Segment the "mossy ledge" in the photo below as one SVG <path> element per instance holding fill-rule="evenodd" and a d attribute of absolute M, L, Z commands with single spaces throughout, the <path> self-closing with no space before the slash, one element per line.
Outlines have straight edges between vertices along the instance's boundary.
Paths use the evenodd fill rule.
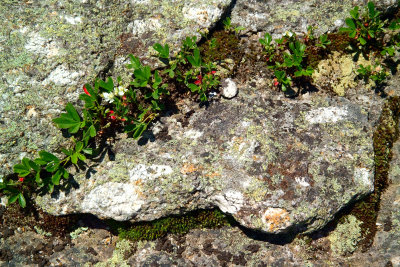
<path fill-rule="evenodd" d="M 110 227 L 112 232 L 123 239 L 128 239 L 133 241 L 146 240 L 152 240 L 163 237 L 169 233 L 176 234 L 187 234 L 191 229 L 200 228 L 218 228 L 234 224 L 233 219 L 224 214 L 218 209 L 213 209 L 211 210 L 198 210 L 187 213 L 183 215 L 177 215 L 161 218 L 153 221 L 132 223 L 128 222 L 120 222 L 113 220 L 107 220 L 106 222 Z"/>

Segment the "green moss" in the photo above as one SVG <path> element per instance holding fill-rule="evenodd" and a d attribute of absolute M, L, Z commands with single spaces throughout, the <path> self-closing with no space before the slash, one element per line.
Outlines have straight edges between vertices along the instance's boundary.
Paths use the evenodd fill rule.
<path fill-rule="evenodd" d="M 195 228 L 218 228 L 229 224 L 228 219 L 221 211 L 215 209 L 213 210 L 202 210 L 191 212 L 181 216 L 172 216 L 148 222 L 128 223 L 130 222 L 120 222 L 109 220 L 108 223 L 112 230 L 121 238 L 135 241 L 142 240 L 153 240 L 164 236 L 168 233 L 179 234 L 184 234 Z"/>
<path fill-rule="evenodd" d="M 200 47 L 203 57 L 206 62 L 213 62 L 224 61 L 227 59 L 234 60 L 234 66 L 238 66 L 244 54 L 239 45 L 240 41 L 238 37 L 232 33 L 223 30 L 213 32 L 207 41 L 203 43 Z M 217 39 L 215 47 L 210 47 L 210 43 L 213 38 Z"/>

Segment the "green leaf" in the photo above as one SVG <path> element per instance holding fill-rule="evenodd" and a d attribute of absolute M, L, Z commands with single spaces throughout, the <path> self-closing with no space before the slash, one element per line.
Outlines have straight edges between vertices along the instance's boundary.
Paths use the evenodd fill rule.
<path fill-rule="evenodd" d="M 17 164 L 15 165 L 14 165 L 13 169 L 16 174 L 17 172 L 19 176 L 24 177 L 30 174 L 30 168 L 25 166 L 24 164 Z"/>
<path fill-rule="evenodd" d="M 165 58 L 168 59 L 169 57 L 169 48 L 168 44 L 165 44 L 164 48 L 161 44 L 157 43 L 155 43 L 153 46 L 154 49 L 158 52 L 159 52 L 159 55 L 157 55 L 161 58 Z"/>
<path fill-rule="evenodd" d="M 42 183 L 41 177 L 40 176 L 40 172 L 37 172 L 35 176 L 35 181 L 38 185 Z"/>
<path fill-rule="evenodd" d="M 154 78 L 153 89 L 159 88 L 157 87 L 161 84 L 162 80 L 162 79 L 158 73 L 158 71 L 155 71 L 154 76 Z"/>
<path fill-rule="evenodd" d="M 83 154 L 79 153 L 77 154 L 78 158 L 82 161 L 85 161 L 86 159 L 86 158 Z"/>
<path fill-rule="evenodd" d="M 187 59 L 193 67 L 201 67 L 201 62 L 200 51 L 197 47 L 193 52 L 193 56 L 189 55 L 188 57 L 187 55 Z"/>
<path fill-rule="evenodd" d="M 200 101 L 202 102 L 206 102 L 207 101 L 207 97 L 205 93 L 204 92 L 200 94 Z"/>
<path fill-rule="evenodd" d="M 34 171 L 39 172 L 40 170 L 40 166 L 33 161 L 31 160 L 29 160 L 29 165 Z"/>
<path fill-rule="evenodd" d="M 72 153 L 72 151 L 70 150 L 64 149 L 66 148 L 61 148 L 61 150 L 66 156 L 70 156 Z"/>
<path fill-rule="evenodd" d="M 81 150 L 83 151 L 83 152 L 89 155 L 92 155 L 93 153 L 93 149 L 91 148 L 86 148 Z"/>
<path fill-rule="evenodd" d="M 347 19 L 346 17 L 345 22 L 350 28 L 351 29 L 355 30 L 356 28 L 356 26 L 353 20 L 354 19 L 348 18 Z"/>
<path fill-rule="evenodd" d="M 77 154 L 76 152 L 72 154 L 71 157 L 71 161 L 73 164 L 77 164 L 78 158 L 78 152 Z"/>
<path fill-rule="evenodd" d="M 41 159 L 47 162 L 57 162 L 57 164 L 60 160 L 54 155 L 53 154 L 43 150 L 41 151 L 39 151 L 39 155 Z"/>
<path fill-rule="evenodd" d="M 371 2 L 368 2 L 367 6 L 368 8 L 369 18 L 374 18 L 376 13 L 375 8 L 375 7 L 374 3 L 370 1 Z"/>
<path fill-rule="evenodd" d="M 192 92 L 198 92 L 200 89 L 201 88 L 194 84 L 188 84 L 187 86 L 189 87 Z"/>
<path fill-rule="evenodd" d="M 353 10 L 350 11 L 350 15 L 355 19 L 358 19 L 359 17 L 359 12 L 358 14 L 359 7 L 357 6 L 355 6 Z"/>
<path fill-rule="evenodd" d="M 27 207 L 26 206 L 26 201 L 22 193 L 19 193 L 18 198 L 19 205 L 23 208 Z"/>
<path fill-rule="evenodd" d="M 19 195 L 20 194 L 15 194 L 17 195 L 12 195 L 12 196 L 8 198 L 8 204 L 12 204 L 13 203 L 18 199 Z"/>
<path fill-rule="evenodd" d="M 59 185 L 60 180 L 62 173 L 62 172 L 63 171 L 59 170 L 54 174 L 53 175 L 51 179 L 53 184 L 55 185 Z"/>
<path fill-rule="evenodd" d="M 40 158 L 38 158 L 34 160 L 35 163 L 41 166 L 48 164 L 46 163 L 48 162 Z"/>
<path fill-rule="evenodd" d="M 53 119 L 53 121 L 59 128 L 66 129 L 71 133 L 75 133 L 80 129 L 81 125 L 81 119 L 78 113 L 71 103 L 67 103 L 66 108 L 67 113 L 63 113 L 57 118 Z"/>
<path fill-rule="evenodd" d="M 62 170 L 63 172 L 63 178 L 66 179 L 70 176 L 69 175 L 68 171 L 63 168 Z"/>
<path fill-rule="evenodd" d="M 92 88 L 90 84 L 86 83 L 85 86 L 86 90 L 88 91 L 92 98 L 95 98 L 97 95 L 97 91 L 96 91 Z"/>
<path fill-rule="evenodd" d="M 95 137 L 97 133 L 96 134 L 96 130 L 94 126 L 92 124 L 89 128 L 89 132 L 91 137 Z"/>
<path fill-rule="evenodd" d="M 373 39 L 375 37 L 374 32 L 375 31 L 369 30 L 368 33 Z"/>
<path fill-rule="evenodd" d="M 48 185 L 48 189 L 49 193 L 52 193 L 54 189 L 54 184 L 53 183 L 49 183 Z"/>
<path fill-rule="evenodd" d="M 49 162 L 46 166 L 46 171 L 51 172 L 51 173 L 57 170 L 58 169 L 60 164 L 57 162 L 58 163 L 54 162 Z"/>
<path fill-rule="evenodd" d="M 22 164 L 28 169 L 30 170 L 29 159 L 27 158 L 23 158 L 22 160 Z"/>
<path fill-rule="evenodd" d="M 359 41 L 361 45 L 365 45 L 367 43 L 365 39 L 361 37 L 360 36 Z"/>
<path fill-rule="evenodd" d="M 131 60 L 131 64 L 127 64 L 127 68 L 132 69 L 138 69 L 143 65 L 139 62 L 141 61 L 136 57 L 131 54 L 129 56 Z"/>
<path fill-rule="evenodd" d="M 356 31 L 351 31 L 353 32 L 349 32 L 349 37 L 351 38 L 355 38 L 356 34 Z"/>
<path fill-rule="evenodd" d="M 95 100 L 91 97 L 85 94 L 80 94 L 79 97 L 79 99 L 84 101 L 85 103 L 85 107 L 91 109 L 89 108 L 93 108 L 95 104 Z"/>
<path fill-rule="evenodd" d="M 151 74 L 151 70 L 149 66 L 145 66 L 145 67 L 138 69 L 137 68 L 134 72 L 135 78 L 135 82 L 139 85 L 137 86 L 143 87 L 147 86 L 147 84 L 150 78 Z"/>
<path fill-rule="evenodd" d="M 80 141 L 78 142 L 77 142 L 75 146 L 75 150 L 76 152 L 80 152 L 82 149 L 84 144 L 82 144 L 84 143 Z"/>
<path fill-rule="evenodd" d="M 135 133 L 134 131 L 133 137 L 134 139 L 138 139 L 146 129 L 147 128 L 147 124 L 143 123 L 139 124 L 136 128 Z"/>
<path fill-rule="evenodd" d="M 70 117 L 76 121 L 80 121 L 81 120 L 79 115 L 75 108 L 71 103 L 67 103 L 66 107 L 65 108 L 67 112 L 67 113 Z"/>
<path fill-rule="evenodd" d="M 107 82 L 105 82 L 102 80 L 98 80 L 98 83 L 100 87 L 104 89 L 108 92 L 110 92 L 114 90 L 114 85 L 113 81 L 111 77 L 108 77 Z"/>

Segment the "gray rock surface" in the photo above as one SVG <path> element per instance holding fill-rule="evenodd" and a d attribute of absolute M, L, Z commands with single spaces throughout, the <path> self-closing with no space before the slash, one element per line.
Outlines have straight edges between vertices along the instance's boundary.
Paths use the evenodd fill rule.
<path fill-rule="evenodd" d="M 51 214 L 64 214 L 81 212 L 94 214 L 102 218 L 113 218 L 117 220 L 152 220 L 160 217 L 201 208 L 219 207 L 222 211 L 231 214 L 244 226 L 270 233 L 277 233 L 291 230 L 312 231 L 323 227 L 339 209 L 373 190 L 373 170 L 372 125 L 368 118 L 368 111 L 342 98 L 317 97 L 310 100 L 274 100 L 251 87 L 236 99 L 213 104 L 206 110 L 199 110 L 190 118 L 185 128 L 178 120 L 178 114 L 161 119 L 168 141 L 158 138 L 144 145 L 137 145 L 133 139 L 123 139 L 115 143 L 115 161 L 105 160 L 93 168 L 89 180 L 84 172 L 74 176 L 80 187 L 66 194 L 62 191 L 55 199 L 48 196 L 35 198 L 38 205 Z"/>
<path fill-rule="evenodd" d="M 349 87 L 345 99 L 311 96 L 294 101 L 255 91 L 254 87 L 245 89 L 238 99 L 214 104 L 208 109 L 197 112 L 187 121 L 180 116 L 165 117 L 153 129 L 156 139 L 149 131 L 138 145 L 132 140 L 122 138 L 115 145 L 116 161 L 105 160 L 89 172 L 75 175 L 81 187 L 53 198 L 39 198 L 37 203 L 51 213 L 91 212 L 100 216 L 119 219 L 148 220 L 175 213 L 216 206 L 233 215 L 244 226 L 276 234 L 290 230 L 312 231 L 321 228 L 340 208 L 370 192 L 373 179 L 372 131 L 383 103 L 369 88 Z M 0 29 L 0 153 L 1 173 L 8 173 L 21 156 L 33 156 L 41 149 L 56 150 L 64 140 L 51 122 L 67 102 L 76 102 L 83 83 L 107 74 L 118 74 L 127 53 L 133 52 L 152 64 L 147 48 L 155 41 L 177 42 L 181 36 L 195 34 L 194 28 L 210 27 L 230 3 L 226 1 L 204 1 L 204 6 L 196 1 L 175 1 L 171 8 L 170 1 L 88 1 L 26 2 L 15 5 L 15 1 L 8 0 L 0 2 L 0 12 L 5 26 Z M 365 261 L 374 266 L 400 266 L 399 244 L 400 222 L 399 212 L 400 178 L 398 167 L 400 146 L 397 142 L 390 176 L 392 183 L 384 194 L 378 221 L 378 231 L 373 246 L 365 253 L 354 247 L 346 251 L 356 251 L 351 255 L 337 255 L 345 243 L 357 242 L 358 232 L 351 233 L 345 229 L 357 231 L 359 222 L 349 219 L 328 236 L 311 241 L 298 239 L 283 246 L 269 235 L 252 234 L 233 227 L 210 230 L 194 230 L 184 237 L 172 235 L 156 241 L 130 243 L 105 234 L 105 230 L 89 229 L 68 245 L 56 238 L 50 238 L 25 228 L 6 236 L 2 228 L 0 243 L 1 266 L 35 266 L 41 264 L 76 266 L 99 262 L 99 266 L 145 266 L 156 263 L 183 266 L 220 266 L 226 264 L 233 266 L 266 265 L 280 266 L 333 265 L 365 266 Z M 306 1 L 300 4 L 296 1 L 238 1 L 232 13 L 232 21 L 254 31 L 268 31 L 278 34 L 287 30 L 304 31 L 306 24 L 318 25 L 317 34 L 339 27 L 351 6 L 360 5 L 368 1 Z M 385 91 L 390 95 L 399 95 L 399 77 L 395 76 Z M 395 1 L 375 1 L 382 9 L 392 5 Z M 195 20 L 179 20 L 182 9 Z M 331 236 L 339 236 L 344 240 L 334 240 Z"/>

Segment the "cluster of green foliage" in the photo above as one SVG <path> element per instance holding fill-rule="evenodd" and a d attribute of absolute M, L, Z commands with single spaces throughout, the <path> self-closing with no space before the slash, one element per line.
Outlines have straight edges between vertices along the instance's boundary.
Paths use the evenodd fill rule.
<path fill-rule="evenodd" d="M 203 102 L 207 101 L 207 93 L 214 89 L 216 89 L 219 84 L 218 76 L 214 75 L 216 72 L 216 65 L 212 62 L 206 62 L 202 59 L 199 48 L 197 45 L 197 38 L 195 37 L 188 37 L 184 40 L 179 52 L 174 56 L 171 57 L 168 44 L 162 45 L 158 43 L 154 44 L 153 47 L 157 52 L 157 56 L 166 66 L 166 67 L 162 74 L 168 74 L 170 78 L 174 78 L 179 82 L 183 82 L 192 92 L 196 93 L 200 96 L 200 100 Z"/>
<path fill-rule="evenodd" d="M 228 219 L 220 210 L 215 209 L 213 210 L 200 210 L 188 213 L 181 216 L 172 216 L 155 220 L 150 222 L 140 222 L 131 224 L 127 222 L 108 221 L 108 223 L 112 230 L 121 238 L 127 239 L 135 241 L 142 240 L 153 240 L 164 236 L 168 233 L 179 234 L 184 234 L 195 228 L 215 228 L 229 225 Z"/>
<path fill-rule="evenodd" d="M 352 48 L 350 51 L 355 53 L 355 59 L 361 54 L 368 59 L 371 52 L 378 59 L 374 65 L 370 66 L 362 66 L 357 70 L 359 77 L 365 80 L 372 79 L 378 85 L 382 84 L 387 77 L 389 66 L 384 64 L 386 57 L 392 57 L 400 45 L 400 37 L 399 33 L 400 25 L 400 20 L 398 19 L 389 23 L 388 20 L 383 21 L 381 12 L 377 11 L 373 2 L 369 2 L 364 13 L 360 14 L 358 6 L 354 7 L 350 12 L 351 17 L 345 19 L 346 27 L 341 27 L 340 32 L 347 33 L 351 40 L 348 45 Z M 281 39 L 273 40 L 271 34 L 267 33 L 259 41 L 263 47 L 267 62 L 268 67 L 274 71 L 274 86 L 280 86 L 281 90 L 285 92 L 292 87 L 294 80 L 303 77 L 311 76 L 314 71 L 307 60 L 306 51 L 314 51 L 311 47 L 317 47 L 321 49 L 328 50 L 331 41 L 327 35 L 321 35 L 317 41 L 313 34 L 313 27 L 309 26 L 306 34 L 301 39 L 294 32 L 286 32 Z M 384 39 L 385 34 L 390 35 L 390 41 Z"/>
<path fill-rule="evenodd" d="M 360 14 L 358 5 L 350 12 L 351 17 L 345 19 L 346 27 L 342 27 L 339 31 L 347 33 L 349 37 L 356 41 L 356 44 L 351 44 L 353 49 L 357 54 L 362 53 L 364 57 L 369 58 L 369 54 L 373 53 L 375 60 L 375 64 L 366 66 L 360 65 L 357 71 L 359 73 L 359 77 L 364 79 L 366 83 L 370 79 L 374 81 L 377 86 L 381 85 L 389 75 L 387 70 L 391 68 L 385 63 L 389 57 L 392 57 L 400 46 L 400 39 L 399 30 L 400 28 L 399 19 L 390 22 L 387 20 L 382 20 L 382 16 L 381 12 L 377 11 L 373 2 L 369 2 L 366 7 L 364 13 Z M 385 34 L 390 36 L 390 40 L 385 40 Z"/>
<path fill-rule="evenodd" d="M 12 203 L 18 200 L 21 207 L 26 207 L 26 200 L 24 196 L 24 191 L 33 188 L 39 188 L 45 192 L 53 192 L 54 186 L 59 185 L 62 177 L 64 181 L 69 178 L 70 174 L 66 169 L 70 164 L 79 165 L 84 164 L 87 155 L 93 155 L 94 150 L 89 144 L 90 139 L 96 136 L 96 130 L 92 121 L 87 112 L 84 112 L 84 119 L 81 118 L 71 103 L 66 104 L 66 113 L 61 114 L 59 118 L 53 120 L 60 128 L 67 129 L 70 134 L 73 145 L 69 148 L 62 148 L 61 150 L 65 157 L 60 158 L 50 152 L 44 151 L 39 151 L 39 156 L 33 160 L 27 158 L 23 158 L 20 164 L 14 165 L 13 169 L 18 177 L 17 181 L 10 179 L 3 178 L 0 184 L 0 191 L 8 196 L 8 203 Z"/>
<path fill-rule="evenodd" d="M 306 58 L 306 41 L 314 39 L 313 35 L 311 33 L 308 35 L 308 39 L 301 40 L 294 32 L 286 32 L 283 37 L 275 40 L 273 40 L 271 34 L 265 32 L 264 38 L 259 39 L 259 42 L 263 45 L 265 54 L 267 58 L 268 69 L 269 68 L 273 70 L 275 75 L 274 84 L 276 86 L 280 85 L 283 92 L 286 92 L 292 85 L 292 81 L 303 76 L 311 76 L 314 71 L 312 67 L 308 65 Z M 330 44 L 329 40 L 327 40 L 327 36 L 323 35 L 320 39 L 320 43 L 317 45 L 324 46 Z"/>
<path fill-rule="evenodd" d="M 65 108 L 66 112 L 53 120 L 56 126 L 67 131 L 71 142 L 69 147 L 61 148 L 58 156 L 46 151 L 40 151 L 38 159 L 23 158 L 20 164 L 16 164 L 13 168 L 15 174 L 8 177 L 3 177 L 0 182 L 0 192 L 8 197 L 8 204 L 18 201 L 21 207 L 26 207 L 26 195 L 39 189 L 44 193 L 52 193 L 55 186 L 68 186 L 67 182 L 70 175 L 67 168 L 73 165 L 79 168 L 84 167 L 86 158 L 98 155 L 101 149 L 97 144 L 96 140 L 103 138 L 104 133 L 108 130 L 122 129 L 136 139 L 140 137 L 152 121 L 157 118 L 164 107 L 163 102 L 169 94 L 167 79 L 163 79 L 163 75 L 183 83 L 193 92 L 199 95 L 201 101 L 207 101 L 207 93 L 212 89 L 216 89 L 219 83 L 219 78 L 216 74 L 214 63 L 203 61 L 197 43 L 196 37 L 187 37 L 183 43 L 180 51 L 175 57 L 170 57 L 169 46 L 156 43 L 153 48 L 158 52 L 157 57 L 168 66 L 160 73 L 156 70 L 152 71 L 150 67 L 143 65 L 137 57 L 129 55 L 131 61 L 126 67 L 132 71 L 133 80 L 128 84 L 124 84 L 119 76 L 115 82 L 110 76 L 104 81 L 98 78 L 93 85 L 85 84 L 83 88 L 84 92 L 78 97 L 85 103 L 80 115 L 77 109 L 69 102 Z"/>

